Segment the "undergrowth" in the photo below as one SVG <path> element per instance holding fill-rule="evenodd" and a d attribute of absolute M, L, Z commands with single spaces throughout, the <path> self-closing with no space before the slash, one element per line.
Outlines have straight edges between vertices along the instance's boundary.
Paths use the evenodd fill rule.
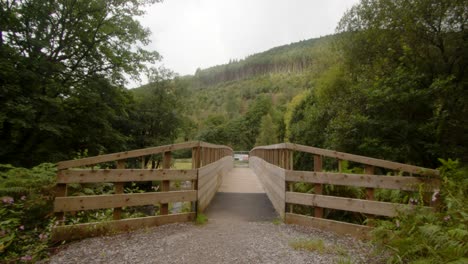
<path fill-rule="evenodd" d="M 55 176 L 56 172 L 55 165 L 49 163 L 45 163 L 30 169 L 20 168 L 16 168 L 10 165 L 0 165 L 0 263 L 4 263 L 33 262 L 48 257 L 49 240 L 51 228 L 55 224 L 52 215 L 52 209 L 54 196 L 53 189 L 55 185 Z"/>
<path fill-rule="evenodd" d="M 388 263 L 468 263 L 468 212 L 467 208 L 468 202 L 468 169 L 460 167 L 459 161 L 447 160 L 441 160 L 442 164 L 440 168 L 442 182 L 440 190 L 432 198 L 432 202 L 439 203 L 435 211 L 428 211 L 419 204 L 414 206 L 414 210 L 402 212 L 395 219 L 378 221 L 377 226 L 372 232 L 373 240 L 381 249 L 391 253 Z"/>

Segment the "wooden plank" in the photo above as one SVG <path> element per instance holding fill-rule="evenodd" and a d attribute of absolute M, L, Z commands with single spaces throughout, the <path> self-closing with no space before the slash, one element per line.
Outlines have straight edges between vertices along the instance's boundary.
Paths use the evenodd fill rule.
<path fill-rule="evenodd" d="M 59 197 L 66 197 L 67 195 L 67 185 L 65 184 L 60 184 L 60 183 L 56 185 L 56 195 L 55 193 L 56 198 Z M 65 213 L 63 212 L 56 212 L 55 215 L 58 222 L 59 220 L 59 224 L 62 225 L 64 223 L 65 217 Z"/>
<path fill-rule="evenodd" d="M 192 150 L 192 169 L 197 169 L 201 167 L 201 148 L 199 147 L 193 147 Z"/>
<path fill-rule="evenodd" d="M 62 170 L 58 172 L 57 179 L 57 183 L 89 183 L 112 182 L 129 182 L 152 181 L 175 180 L 193 180 L 197 178 L 197 169 L 187 170 L 180 170 L 160 169 L 156 170 L 138 169 L 123 169 L 101 170 L 90 170 Z"/>
<path fill-rule="evenodd" d="M 193 141 L 191 142 L 186 142 L 177 144 L 167 145 L 155 147 L 148 148 L 116 153 L 101 155 L 82 159 L 63 161 L 58 163 L 57 166 L 58 170 L 63 169 L 91 165 L 99 163 L 119 160 L 137 157 L 155 154 L 171 151 L 189 148 L 199 146 L 200 142 Z"/>
<path fill-rule="evenodd" d="M 229 147 L 224 145 L 218 145 L 205 142 L 200 142 L 200 145 L 198 146 L 202 147 L 214 149 L 226 149 L 232 151 L 232 148 Z"/>
<path fill-rule="evenodd" d="M 342 222 L 326 219 L 307 216 L 296 214 L 286 213 L 285 218 L 285 223 L 290 224 L 294 224 L 311 227 L 334 232 L 340 235 L 349 235 L 361 239 L 367 239 L 371 237 L 369 232 L 373 229 L 366 226 L 348 223 Z"/>
<path fill-rule="evenodd" d="M 193 201 L 197 199 L 196 195 L 197 195 L 196 191 L 191 190 L 189 191 L 181 191 L 146 193 L 119 194 L 111 195 L 98 195 L 84 196 L 62 197 L 56 197 L 54 204 L 54 212 L 62 212 L 86 210 L 112 208 L 130 206 L 150 205 L 157 203 L 182 202 L 189 201 Z"/>
<path fill-rule="evenodd" d="M 321 172 L 322 170 L 322 157 L 319 155 L 314 155 L 313 157 L 314 167 L 314 171 L 317 172 Z M 318 218 L 323 218 L 324 211 L 323 208 L 316 206 L 314 208 L 314 216 Z M 314 186 L 314 193 L 317 194 L 321 195 L 323 191 L 323 185 L 319 183 L 315 183 Z"/>
<path fill-rule="evenodd" d="M 172 153 L 169 151 L 163 153 L 163 169 L 170 169 L 170 168 L 172 164 Z M 167 203 L 160 203 L 160 209 L 159 211 L 160 215 L 167 215 L 169 212 L 169 204 Z M 161 187 L 160 191 L 162 192 L 166 192 L 170 191 L 170 182 L 169 180 L 165 180 L 161 182 Z"/>
<path fill-rule="evenodd" d="M 124 183 L 122 182 L 115 182 L 114 185 L 114 193 L 117 194 L 123 194 L 124 192 Z M 118 207 L 113 209 L 113 218 L 114 220 L 118 220 L 122 218 L 121 217 L 122 208 Z M 125 162 L 124 160 L 121 160 L 117 161 L 117 169 L 125 169 Z"/>
<path fill-rule="evenodd" d="M 261 183 L 264 188 L 267 195 L 276 211 L 277 211 L 281 218 L 284 218 L 285 206 L 285 185 L 284 176 L 285 170 L 278 167 L 274 165 L 268 163 L 261 159 L 257 157 L 251 157 L 249 163 L 251 167 L 254 172 L 258 177 Z"/>
<path fill-rule="evenodd" d="M 368 165 L 399 171 L 403 171 L 422 175 L 435 176 L 441 175 L 439 174 L 441 173 L 437 170 L 411 165 L 390 161 L 384 160 L 368 157 L 352 154 L 330 150 L 317 148 L 298 144 L 287 143 L 283 143 L 274 145 L 257 147 L 252 150 L 261 149 L 271 149 L 286 148 L 291 150 L 300 151 L 317 155 L 320 155 L 328 157 L 351 161 Z"/>
<path fill-rule="evenodd" d="M 426 175 L 439 176 L 439 171 L 437 170 L 411 165 L 401 163 L 378 159 L 336 151 L 324 149 L 301 145 L 287 143 L 290 145 L 292 145 L 293 149 L 299 151 L 325 156 L 335 158 L 342 160 L 346 160 L 379 167 L 400 171 L 404 171 L 417 174 Z"/>
<path fill-rule="evenodd" d="M 52 241 L 67 241 L 81 239 L 91 237 L 106 235 L 112 235 L 121 232 L 127 232 L 133 230 L 149 227 L 172 223 L 193 221 L 197 215 L 193 212 L 191 213 L 187 213 L 173 214 L 165 216 L 153 216 L 138 218 L 125 219 L 121 220 L 92 223 L 79 224 L 75 225 L 59 226 L 53 228 L 51 237 Z"/>
<path fill-rule="evenodd" d="M 374 200 L 374 188 L 368 188 L 370 187 L 366 188 L 366 199 L 369 200 Z M 373 175 L 374 173 L 374 168 L 375 167 L 366 165 L 365 168 L 365 174 L 369 175 Z"/>
<path fill-rule="evenodd" d="M 286 171 L 286 181 L 316 183 L 338 185 L 372 188 L 392 189 L 413 191 L 417 191 L 420 185 L 423 184 L 428 188 L 427 191 L 431 191 L 439 186 L 440 186 L 440 180 L 431 178 L 402 176 L 387 176 L 381 175 L 359 174 L 340 173 L 324 172 L 294 171 Z"/>
<path fill-rule="evenodd" d="M 393 217 L 397 215 L 397 211 L 402 211 L 411 209 L 411 206 L 402 204 L 391 203 L 387 202 L 371 201 L 358 199 L 339 197 L 321 195 L 290 192 L 286 192 L 286 202 L 305 205 L 316 206 L 333 209 L 348 211 L 358 212 L 377 215 Z"/>

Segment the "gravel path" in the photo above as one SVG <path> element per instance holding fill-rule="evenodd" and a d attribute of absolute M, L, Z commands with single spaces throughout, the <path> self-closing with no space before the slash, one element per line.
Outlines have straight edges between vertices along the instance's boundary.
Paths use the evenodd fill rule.
<path fill-rule="evenodd" d="M 234 222 L 213 220 L 202 226 L 197 226 L 191 223 L 177 224 L 172 224 L 129 233 L 106 237 L 86 239 L 69 245 L 51 258 L 51 263 L 61 264 L 66 263 L 377 263 L 369 253 L 369 245 L 351 238 L 338 236 L 315 229 L 292 225 L 276 224 L 269 222 Z M 326 252 L 299 250 L 293 249 L 290 244 L 299 239 L 322 240 L 327 248 Z"/>
<path fill-rule="evenodd" d="M 63 264 L 68 263 L 208 263 L 327 263 L 381 263 L 382 261 L 374 260 L 370 253 L 372 247 L 360 241 L 307 227 L 281 224 L 275 221 L 276 213 L 261 186 L 256 183 L 256 176 L 248 169 L 235 169 L 222 181 L 231 183 L 219 189 L 223 191 L 217 194 L 206 211 L 209 219 L 207 224 L 198 227 L 192 223 L 174 224 L 150 228 L 128 233 L 106 237 L 92 238 L 69 244 L 63 247 L 58 254 L 52 256 L 51 263 Z M 298 250 L 293 248 L 292 243 L 306 240 L 299 245 L 305 245 L 309 242 L 317 244 L 322 244 L 321 247 L 311 246 L 313 250 Z M 242 183 L 248 183 L 250 187 L 245 189 L 250 193 L 239 193 L 243 190 Z"/>

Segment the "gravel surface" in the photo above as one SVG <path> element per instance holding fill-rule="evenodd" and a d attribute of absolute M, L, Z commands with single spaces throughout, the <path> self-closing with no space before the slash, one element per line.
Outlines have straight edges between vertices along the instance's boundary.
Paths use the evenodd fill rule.
<path fill-rule="evenodd" d="M 51 263 L 184 263 L 379 263 L 370 253 L 371 246 L 360 241 L 311 228 L 292 225 L 278 224 L 271 222 L 247 222 L 216 220 L 209 220 L 207 224 L 198 226 L 191 223 L 173 224 L 141 230 L 134 232 L 105 237 L 87 239 L 64 246 L 57 255 L 52 256 Z M 321 253 L 316 251 L 296 250 L 291 247 L 290 243 L 299 239 L 322 240 L 328 249 L 334 249 L 329 253 Z"/>

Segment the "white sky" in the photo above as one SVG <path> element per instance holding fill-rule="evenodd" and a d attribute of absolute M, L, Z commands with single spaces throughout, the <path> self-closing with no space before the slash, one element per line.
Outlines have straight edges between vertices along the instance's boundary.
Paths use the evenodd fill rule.
<path fill-rule="evenodd" d="M 152 43 L 146 48 L 158 51 L 163 57 L 162 63 L 168 68 L 182 75 L 193 74 L 198 67 L 203 68 L 226 63 L 231 59 L 242 59 L 249 55 L 267 50 L 274 47 L 306 39 L 318 37 L 334 33 L 336 25 L 346 10 L 359 1 L 355 0 L 223 0 L 164 0 L 164 2 L 155 4 L 147 8 L 147 13 L 141 20 L 142 24 L 152 31 Z"/>

